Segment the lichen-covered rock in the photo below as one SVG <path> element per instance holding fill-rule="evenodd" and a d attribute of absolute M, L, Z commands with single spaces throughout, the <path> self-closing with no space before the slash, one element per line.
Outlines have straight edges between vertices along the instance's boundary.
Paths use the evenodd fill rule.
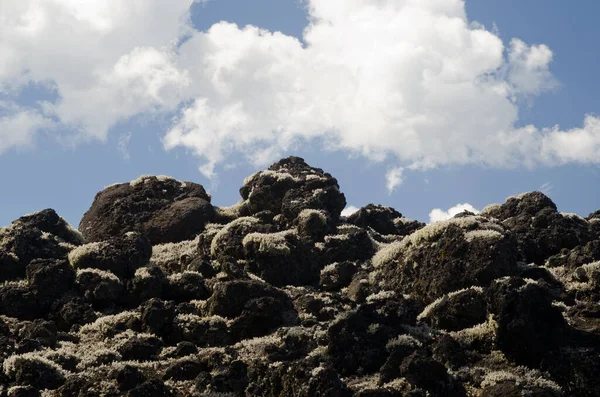
<path fill-rule="evenodd" d="M 75 272 L 66 260 L 37 259 L 30 262 L 26 268 L 26 274 L 28 283 L 31 289 L 37 297 L 41 305 L 49 307 L 52 302 L 61 297 L 74 288 L 75 282 Z M 52 286 L 52 288 L 47 287 Z"/>
<path fill-rule="evenodd" d="M 565 343 L 568 330 L 567 325 L 559 309 L 553 306 L 551 297 L 547 290 L 539 284 L 518 278 L 506 278 L 492 283 L 487 293 L 488 310 L 496 316 L 498 326 L 496 340 L 498 347 L 508 356 L 520 364 L 537 367 L 548 353 L 561 348 Z"/>
<path fill-rule="evenodd" d="M 199 272 L 186 271 L 170 276 L 166 285 L 164 294 L 165 298 L 177 302 L 182 302 L 194 300 L 202 300 L 206 299 L 211 295 L 205 284 L 205 280 Z"/>
<path fill-rule="evenodd" d="M 85 300 L 91 303 L 94 307 L 103 308 L 109 307 L 116 304 L 120 301 L 124 291 L 124 287 L 120 280 L 113 274 L 109 272 L 96 269 L 89 268 L 87 269 L 82 269 L 77 272 L 77 277 L 76 282 L 79 289 Z"/>
<path fill-rule="evenodd" d="M 247 263 L 247 269 L 271 284 L 278 287 L 289 285 L 309 285 L 317 283 L 321 268 L 318 262 L 313 246 L 301 240 L 294 230 L 275 233 L 251 233 L 246 235 L 242 242 Z"/>
<path fill-rule="evenodd" d="M 276 231 L 272 226 L 262 223 L 258 218 L 252 217 L 242 217 L 228 224 L 217 232 L 211 241 L 210 252 L 213 259 L 223 262 L 244 259 L 244 254 L 243 241 L 246 236 L 251 233 L 268 233 Z"/>
<path fill-rule="evenodd" d="M 230 282 L 219 283 L 214 286 L 213 295 L 208 299 L 206 307 L 208 315 L 217 315 L 234 320 L 231 326 L 234 339 L 241 339 L 264 335 L 275 328 L 291 321 L 295 313 L 289 297 L 283 292 L 264 283 L 247 280 L 235 280 Z"/>
<path fill-rule="evenodd" d="M 70 264 L 76 269 L 82 269 L 91 268 L 110 272 L 122 279 L 134 277 L 136 270 L 149 264 L 152 253 L 152 248 L 148 239 L 136 232 L 130 232 L 120 237 L 111 239 L 104 241 L 91 243 L 83 245 L 71 251 L 68 256 Z"/>
<path fill-rule="evenodd" d="M 298 157 L 289 157 L 274 164 L 266 171 L 261 171 L 251 176 L 244 181 L 244 185 L 240 190 L 240 194 L 246 202 L 245 207 L 249 214 L 254 214 L 264 210 L 269 210 L 276 214 L 282 214 L 290 225 L 302 211 L 306 209 L 324 210 L 335 220 L 337 220 L 346 204 L 345 196 L 339 190 L 339 186 L 336 179 L 329 174 L 320 169 L 311 167 L 305 163 L 303 159 Z"/>
<path fill-rule="evenodd" d="M 65 259 L 69 251 L 82 243 L 83 239 L 80 233 L 72 228 L 64 219 L 58 216 L 54 210 L 48 209 L 29 215 L 24 216 L 13 222 L 10 226 L 0 229 L 0 281 L 20 279 L 25 277 L 26 266 L 34 259 Z"/>
<path fill-rule="evenodd" d="M 352 280 L 357 268 L 355 263 L 348 261 L 344 261 L 340 263 L 336 262 L 328 265 L 321 271 L 319 284 L 322 290 L 333 291 L 338 290 L 349 285 Z"/>
<path fill-rule="evenodd" d="M 477 324 L 485 322 L 487 315 L 485 293 L 481 287 L 472 287 L 446 294 L 429 305 L 425 309 L 418 317 L 419 320 L 427 323 L 432 327 L 448 331 L 455 331 L 471 327 Z"/>
<path fill-rule="evenodd" d="M 383 235 L 408 235 L 425 226 L 425 224 L 417 221 L 412 221 L 403 217 L 401 213 L 390 207 L 373 204 L 369 204 L 361 208 L 347 218 L 348 222 L 364 229 L 371 228 L 375 231 Z"/>
<path fill-rule="evenodd" d="M 513 274 L 517 271 L 518 253 L 515 239 L 508 229 L 483 217 L 470 216 L 465 218 L 456 218 L 432 224 L 406 237 L 401 241 L 389 244 L 374 256 L 373 263 L 376 269 L 376 278 L 381 288 L 394 290 L 400 293 L 410 293 L 428 304 L 445 294 L 473 286 L 487 286 L 496 278 Z"/>
<path fill-rule="evenodd" d="M 13 317 L 22 320 L 33 320 L 42 316 L 43 314 L 43 309 L 39 304 L 36 295 L 27 284 L 23 282 L 11 282 L 0 286 L 0 313 L 9 317 Z"/>
<path fill-rule="evenodd" d="M 330 264 L 335 262 L 352 261 L 366 261 L 372 257 L 376 250 L 375 244 L 371 239 L 366 230 L 350 225 L 344 225 L 338 227 L 337 233 L 325 236 L 324 242 L 324 246 L 322 250 L 322 261 L 326 264 Z"/>
<path fill-rule="evenodd" d="M 68 295 L 53 303 L 50 313 L 49 318 L 55 322 L 60 330 L 66 331 L 70 331 L 73 326 L 78 326 L 93 322 L 98 318 L 90 303 L 87 302 L 82 298 L 76 296 Z"/>
<path fill-rule="evenodd" d="M 482 211 L 482 215 L 491 216 L 500 220 L 515 233 L 518 241 L 519 247 L 526 262 L 542 265 L 547 258 L 560 252 L 564 248 L 571 249 L 579 245 L 583 245 L 592 239 L 589 222 L 575 215 L 558 213 L 556 206 L 551 199 L 540 192 L 535 191 L 508 198 L 504 204 L 491 207 Z"/>
<path fill-rule="evenodd" d="M 153 298 L 161 298 L 163 295 L 163 290 L 168 281 L 167 278 L 162 269 L 156 266 L 149 266 L 137 269 L 134 276 L 127 284 L 128 298 L 132 305 L 138 305 L 143 302 Z"/>
<path fill-rule="evenodd" d="M 33 353 L 12 356 L 3 362 L 4 373 L 18 385 L 29 385 L 38 388 L 39 390 L 46 389 L 52 390 L 58 388 L 64 383 L 65 379 L 64 373 L 57 365 L 46 359 Z"/>
<path fill-rule="evenodd" d="M 190 182 L 180 182 L 172 178 L 160 176 L 143 176 L 130 183 L 118 184 L 106 188 L 97 194 L 92 205 L 82 218 L 79 228 L 87 242 L 97 242 L 107 240 L 112 237 L 120 237 L 128 232 L 135 231 L 146 235 L 153 244 L 182 241 L 192 239 L 204 229 L 205 224 L 211 222 L 215 215 L 209 196 L 201 185 Z"/>
<path fill-rule="evenodd" d="M 118 347 L 118 351 L 124 360 L 149 361 L 156 357 L 162 348 L 162 341 L 154 335 L 141 336 L 141 335 L 129 339 L 119 346 Z"/>
<path fill-rule="evenodd" d="M 306 209 L 298 214 L 294 222 L 299 236 L 302 238 L 317 242 L 323 241 L 324 237 L 328 234 L 334 232 L 335 226 L 329 214 L 322 210 Z"/>
<path fill-rule="evenodd" d="M 328 330 L 328 353 L 336 371 L 345 376 L 355 374 L 363 375 L 375 372 L 385 363 L 387 357 L 386 350 L 386 343 L 398 335 L 401 325 L 414 325 L 416 315 L 412 309 L 410 303 L 400 298 L 394 298 L 395 294 L 391 293 L 389 295 L 375 296 L 371 299 L 370 303 L 364 304 L 333 321 Z"/>
<path fill-rule="evenodd" d="M 381 397 L 472 396 L 600 396 L 600 210 L 585 218 L 559 212 L 550 199 L 539 192 L 527 193 L 485 208 L 480 215 L 465 211 L 448 220 L 427 225 L 406 219 L 393 208 L 370 204 L 348 217 L 339 216 L 346 203 L 334 177 L 292 156 L 246 179 L 240 192 L 243 200 L 231 207 L 213 207 L 202 187 L 161 177 L 143 177 L 130 184 L 113 186 L 100 193 L 84 220 L 87 242 L 51 209 L 23 217 L 0 232 L 0 396 L 209 396 Z"/>
<path fill-rule="evenodd" d="M 320 366 L 312 360 L 300 360 L 289 363 L 284 362 L 276 366 L 258 365 L 250 368 L 249 373 L 250 383 L 247 390 L 253 396 L 265 396 L 285 395 L 303 397 L 317 396 L 322 397 L 328 396 L 335 397 L 349 397 L 353 395 L 338 373 L 330 366 Z"/>
<path fill-rule="evenodd" d="M 17 337 L 20 342 L 27 340 L 30 341 L 34 341 L 41 347 L 55 348 L 57 341 L 57 334 L 58 330 L 56 324 L 51 321 L 46 321 L 41 319 L 37 319 L 30 322 L 25 322 L 21 324 L 17 332 Z"/>

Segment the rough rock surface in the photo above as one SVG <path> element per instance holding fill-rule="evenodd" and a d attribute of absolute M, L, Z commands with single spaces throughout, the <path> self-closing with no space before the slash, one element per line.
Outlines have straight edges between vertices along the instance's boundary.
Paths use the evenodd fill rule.
<path fill-rule="evenodd" d="M 106 188 L 97 194 L 91 207 L 84 215 L 80 223 L 79 228 L 88 243 L 105 240 L 111 237 L 119 237 L 127 232 L 136 231 L 144 234 L 153 244 L 181 241 L 192 238 L 204 228 L 205 224 L 213 220 L 215 211 L 210 203 L 211 198 L 201 185 L 190 182 L 180 182 L 172 178 L 160 176 L 143 176 L 130 183 L 117 184 Z"/>
<path fill-rule="evenodd" d="M 82 237 L 51 209 L 23 217 L 0 231 L 0 396 L 302 396 L 365 396 L 599 396 L 600 384 L 600 210 L 584 218 L 559 212 L 551 199 L 538 192 L 526 193 L 487 207 L 480 215 L 464 212 L 455 218 L 429 225 L 407 219 L 393 208 L 370 204 L 347 218 L 340 215 L 346 201 L 334 177 L 292 156 L 246 179 L 240 191 L 243 200 L 233 207 L 213 207 L 202 186 L 165 177 L 143 177 L 131 183 L 112 186 L 99 193 L 81 223 Z"/>

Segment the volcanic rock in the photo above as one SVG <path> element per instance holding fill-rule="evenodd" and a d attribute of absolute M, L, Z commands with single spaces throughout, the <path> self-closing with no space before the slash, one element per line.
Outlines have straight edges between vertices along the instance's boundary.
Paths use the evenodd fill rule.
<path fill-rule="evenodd" d="M 365 397 L 412 396 L 600 396 L 600 210 L 584 218 L 560 212 L 550 198 L 539 192 L 526 193 L 485 208 L 479 215 L 464 211 L 453 218 L 428 225 L 407 219 L 396 209 L 371 203 L 348 217 L 340 216 L 346 202 L 335 177 L 297 157 L 288 157 L 246 179 L 240 191 L 243 200 L 231 207 L 212 207 L 209 196 L 200 185 L 164 177 L 142 177 L 131 183 L 112 186 L 99 193 L 81 223 L 82 237 L 51 209 L 23 217 L 0 231 L 0 396 L 218 396 Z"/>
<path fill-rule="evenodd" d="M 192 239 L 204 229 L 205 224 L 211 221 L 215 216 L 210 197 L 201 185 L 190 182 L 183 182 L 167 177 L 143 176 L 130 183 L 117 184 L 106 188 L 97 194 L 92 205 L 82 218 L 79 228 L 87 242 L 98 242 L 121 236 L 128 232 L 136 231 L 143 234 L 154 244 L 187 240 Z"/>

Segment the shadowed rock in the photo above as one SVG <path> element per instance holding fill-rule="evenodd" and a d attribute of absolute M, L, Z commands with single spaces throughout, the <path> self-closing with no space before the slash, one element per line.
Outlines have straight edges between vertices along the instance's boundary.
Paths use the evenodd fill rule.
<path fill-rule="evenodd" d="M 211 221 L 215 216 L 210 197 L 201 185 L 190 182 L 181 182 L 168 177 L 143 176 L 133 182 L 110 186 L 97 194 L 91 207 L 84 215 L 80 223 L 79 228 L 88 243 L 106 240 L 112 237 L 120 237 L 127 232 L 136 231 L 145 235 L 154 244 L 182 241 L 192 239 L 204 229 L 205 224 Z"/>

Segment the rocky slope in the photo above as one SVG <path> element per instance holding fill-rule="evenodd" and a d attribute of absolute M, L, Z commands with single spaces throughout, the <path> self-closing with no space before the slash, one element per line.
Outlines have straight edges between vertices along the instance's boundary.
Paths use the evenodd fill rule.
<path fill-rule="evenodd" d="M 427 225 L 405 218 L 389 206 L 369 205 L 347 218 L 340 215 L 346 203 L 335 178 L 293 156 L 247 178 L 240 190 L 242 199 L 235 207 L 217 207 L 201 185 L 148 175 L 130 183 L 113 185 L 99 193 L 76 231 L 51 209 L 21 217 L 0 232 L 0 396 L 370 396 L 600 396 L 600 211 L 584 218 L 559 212 L 551 199 L 538 192 L 527 193 L 487 207 L 480 215 L 463 213 L 450 220 Z"/>

